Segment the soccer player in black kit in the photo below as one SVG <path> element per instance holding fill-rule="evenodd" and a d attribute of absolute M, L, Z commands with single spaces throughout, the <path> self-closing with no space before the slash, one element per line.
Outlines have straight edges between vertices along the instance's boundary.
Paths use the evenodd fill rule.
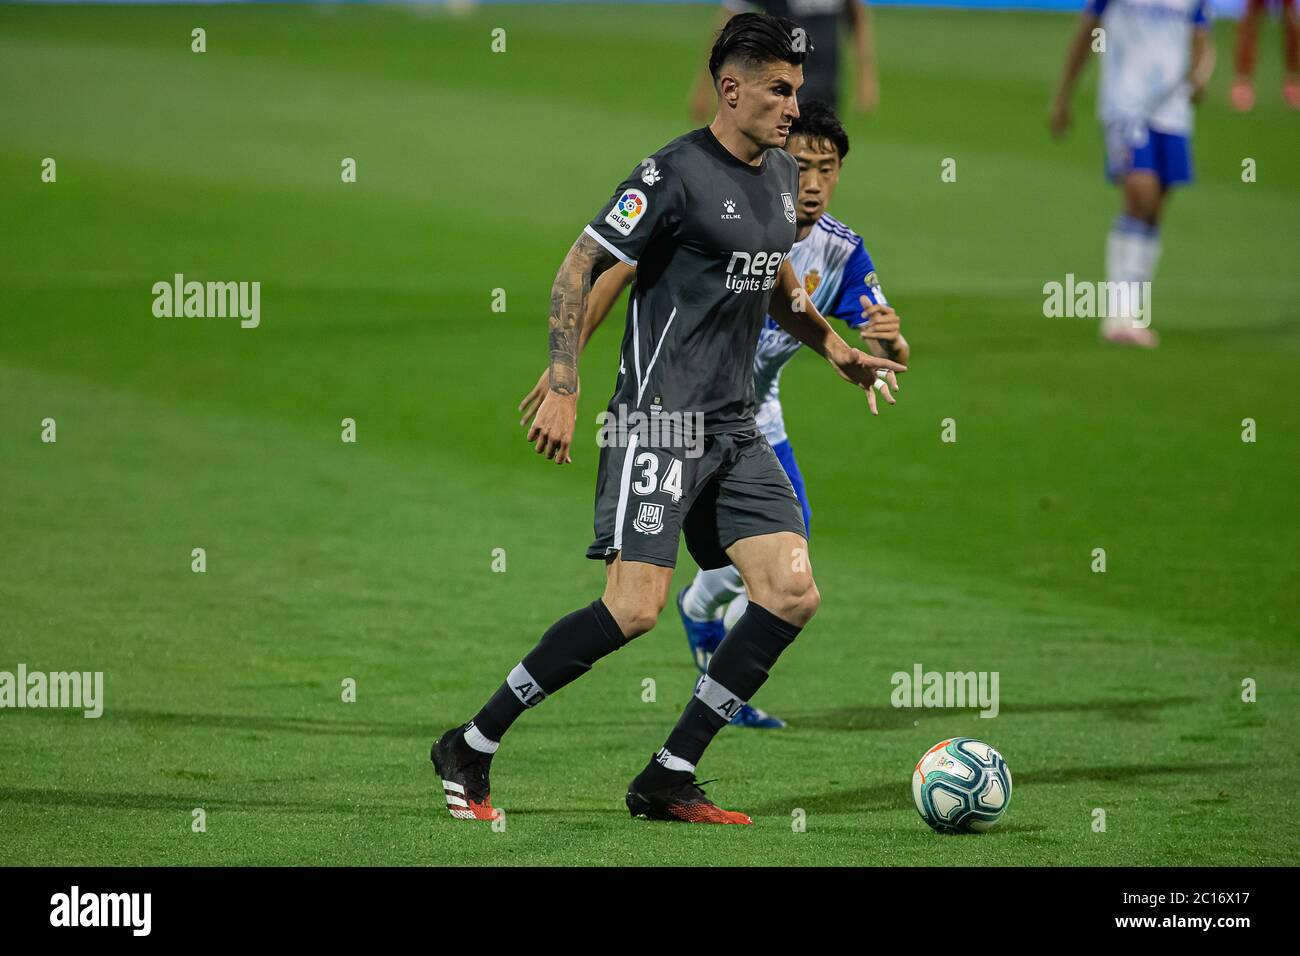
<path fill-rule="evenodd" d="M 513 720 L 591 669 L 593 663 L 654 627 L 667 596 L 681 534 L 702 569 L 736 564 L 748 588 L 750 605 L 718 648 L 673 731 L 627 790 L 626 803 L 633 816 L 701 823 L 752 823 L 747 815 L 716 807 L 695 781 L 694 769 L 714 736 L 758 689 L 819 606 L 800 506 L 773 449 L 755 426 L 752 376 L 757 339 L 765 314 L 830 362 L 842 378 L 864 389 L 872 412 L 877 412 L 876 391 L 893 403 L 887 377 L 906 368 L 849 347 L 815 310 L 785 257 L 795 241 L 798 163 L 782 149 L 797 111 L 804 53 L 793 44 L 794 23 L 762 14 L 742 14 L 727 22 L 711 52 L 709 66 L 720 100 L 712 125 L 680 136 L 637 166 L 571 247 L 553 285 L 550 319 L 550 387 L 528 435 L 537 452 L 560 464 L 568 462 L 576 422 L 579 340 L 592 281 L 617 259 L 636 267 L 611 414 L 626 421 L 630 413 L 703 423 L 694 443 L 678 431 L 666 442 L 638 430 L 602 447 L 597 484 L 594 540 L 586 555 L 606 563 L 604 595 L 553 624 L 470 722 L 447 731 L 432 745 L 431 756 L 450 814 L 459 819 L 493 819 L 488 776 L 491 758 Z"/>

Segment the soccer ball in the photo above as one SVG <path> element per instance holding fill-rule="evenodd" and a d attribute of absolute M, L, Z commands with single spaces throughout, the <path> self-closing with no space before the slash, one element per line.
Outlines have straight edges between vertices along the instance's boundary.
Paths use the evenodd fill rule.
<path fill-rule="evenodd" d="M 914 770 L 912 788 L 915 805 L 922 818 L 936 831 L 945 834 L 987 831 L 997 824 L 1008 807 L 1012 790 L 1012 779 L 1006 763 L 1001 754 L 987 743 L 971 738 L 959 737 L 941 741 L 923 755 Z"/>

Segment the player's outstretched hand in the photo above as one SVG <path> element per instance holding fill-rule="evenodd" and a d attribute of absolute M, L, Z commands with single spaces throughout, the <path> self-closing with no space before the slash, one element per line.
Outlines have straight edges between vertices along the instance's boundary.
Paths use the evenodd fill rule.
<path fill-rule="evenodd" d="M 522 415 L 519 425 L 524 426 L 531 422 L 536 415 L 546 394 L 549 390 L 549 370 L 544 370 L 533 388 L 519 403 L 518 408 Z"/>
<path fill-rule="evenodd" d="M 575 428 L 577 407 L 577 393 L 566 395 L 547 389 L 532 425 L 527 434 L 527 440 L 535 446 L 535 451 L 558 464 L 571 463 L 570 452 Z"/>
<path fill-rule="evenodd" d="M 877 390 L 889 404 L 897 404 L 890 387 L 897 388 L 897 382 L 894 373 L 907 371 L 906 366 L 889 360 L 872 356 L 846 345 L 844 350 L 833 362 L 839 375 L 846 380 L 863 388 L 867 395 L 870 410 L 873 415 L 878 415 Z"/>

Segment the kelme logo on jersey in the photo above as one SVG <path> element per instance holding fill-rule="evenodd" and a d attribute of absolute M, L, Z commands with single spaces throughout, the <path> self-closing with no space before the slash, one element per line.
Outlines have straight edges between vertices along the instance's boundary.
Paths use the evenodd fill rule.
<path fill-rule="evenodd" d="M 787 192 L 781 194 L 785 216 L 790 223 L 796 223 L 795 209 L 791 193 Z"/>
<path fill-rule="evenodd" d="M 625 236 L 629 235 L 641 219 L 648 205 L 645 194 L 636 189 L 629 189 L 624 192 L 611 209 L 604 221 L 621 234 Z"/>
<path fill-rule="evenodd" d="M 726 289 L 738 293 L 760 291 L 768 291 L 775 285 L 777 273 L 785 253 L 760 251 L 752 254 L 742 251 L 732 251 L 727 270 Z"/>

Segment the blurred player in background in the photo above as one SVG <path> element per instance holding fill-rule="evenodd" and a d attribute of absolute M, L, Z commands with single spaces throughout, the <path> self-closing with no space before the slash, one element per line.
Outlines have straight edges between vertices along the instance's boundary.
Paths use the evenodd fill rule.
<path fill-rule="evenodd" d="M 796 240 L 789 257 L 798 279 L 816 307 L 826 318 L 839 318 L 858 331 L 867 349 L 877 356 L 908 364 L 910 350 L 900 331 L 899 318 L 886 301 L 861 236 L 825 212 L 836 188 L 850 142 L 832 107 L 815 101 L 803 104 L 784 148 L 799 162 L 799 193 L 796 205 Z M 692 584 L 678 595 L 677 602 L 695 664 L 703 675 L 714 652 L 748 605 L 743 580 L 733 564 L 716 570 L 698 570 Z M 802 344 L 768 316 L 761 331 L 753 371 L 758 408 L 755 419 L 784 469 L 799 501 L 805 526 L 810 530 L 810 509 L 804 481 L 785 430 L 779 392 L 780 372 L 799 350 Z M 624 288 L 635 279 L 636 269 L 619 262 L 604 273 L 592 289 L 582 335 L 582 347 L 605 318 Z M 786 723 L 747 702 L 731 720 L 734 725 L 763 729 L 782 728 Z M 547 392 L 549 372 L 545 372 L 520 404 L 522 426 L 530 423 Z"/>
<path fill-rule="evenodd" d="M 800 102 L 819 101 L 839 107 L 839 56 L 842 26 L 847 22 L 852 32 L 854 52 L 854 106 L 860 111 L 870 113 L 878 106 L 879 88 L 874 43 L 874 28 L 871 9 L 863 0 L 723 0 L 720 25 L 724 25 L 733 15 L 748 10 L 760 9 L 770 15 L 790 18 L 807 32 L 808 56 L 804 65 L 805 82 L 799 93 Z M 691 119 L 703 123 L 712 116 L 715 100 L 712 78 L 702 69 L 693 87 L 690 100 Z"/>
<path fill-rule="evenodd" d="M 1106 242 L 1106 271 L 1108 283 L 1150 283 L 1160 255 L 1160 223 L 1169 189 L 1192 181 L 1191 138 L 1194 103 L 1200 100 L 1214 68 L 1214 49 L 1208 26 L 1207 0 L 1089 0 L 1067 51 L 1064 68 L 1051 110 L 1050 125 L 1053 136 L 1063 136 L 1071 124 L 1071 95 L 1100 25 L 1101 72 L 1097 109 L 1105 140 L 1107 177 L 1123 188 L 1123 212 L 1113 223 Z M 1154 348 L 1159 342 L 1156 332 L 1135 322 L 1135 315 L 1122 313 L 1102 319 L 1101 338 L 1119 344 Z"/>
<path fill-rule="evenodd" d="M 1255 101 L 1253 80 L 1259 21 L 1265 15 L 1269 0 L 1246 0 L 1246 7 L 1237 27 L 1235 64 L 1235 75 L 1230 97 L 1233 108 L 1243 112 L 1253 109 Z M 1284 78 L 1283 83 L 1283 98 L 1289 108 L 1300 111 L 1300 20 L 1294 0 L 1278 0 L 1283 33 Z"/>

